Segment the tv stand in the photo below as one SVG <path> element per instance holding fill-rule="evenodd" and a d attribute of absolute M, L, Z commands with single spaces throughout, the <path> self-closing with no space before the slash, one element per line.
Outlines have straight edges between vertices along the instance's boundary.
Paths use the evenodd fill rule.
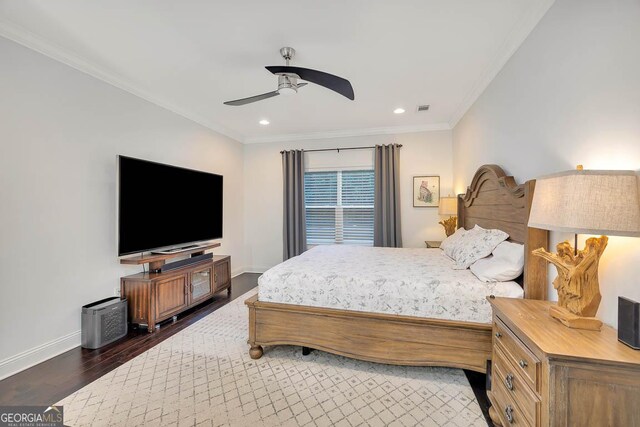
<path fill-rule="evenodd" d="M 222 255 L 216 255 L 207 259 L 165 272 L 156 272 L 150 271 L 127 276 L 121 278 L 121 296 L 128 300 L 128 321 L 134 324 L 146 326 L 149 332 L 154 332 L 157 323 L 171 318 L 186 310 L 212 298 L 216 293 L 226 290 L 229 296 L 231 291 L 230 256 Z"/>

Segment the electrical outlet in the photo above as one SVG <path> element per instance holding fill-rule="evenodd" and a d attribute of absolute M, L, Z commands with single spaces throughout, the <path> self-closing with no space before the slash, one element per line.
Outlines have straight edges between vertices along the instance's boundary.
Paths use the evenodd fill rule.
<path fill-rule="evenodd" d="M 114 295 L 117 296 L 121 296 L 120 293 L 120 288 L 116 287 L 115 289 L 114 287 Z"/>

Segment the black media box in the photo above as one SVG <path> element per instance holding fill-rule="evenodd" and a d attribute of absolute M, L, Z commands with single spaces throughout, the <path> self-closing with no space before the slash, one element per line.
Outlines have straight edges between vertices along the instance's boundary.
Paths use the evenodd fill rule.
<path fill-rule="evenodd" d="M 619 297 L 618 312 L 618 339 L 625 344 L 637 350 L 640 350 L 640 303 L 631 300 L 623 297 Z"/>

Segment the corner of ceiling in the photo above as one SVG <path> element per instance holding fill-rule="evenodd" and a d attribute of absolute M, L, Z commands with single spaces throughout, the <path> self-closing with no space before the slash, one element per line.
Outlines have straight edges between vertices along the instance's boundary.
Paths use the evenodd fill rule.
<path fill-rule="evenodd" d="M 0 36 L 19 44 L 100 80 L 154 104 L 216 132 L 244 144 L 244 136 L 234 131 L 228 129 L 189 111 L 184 108 L 162 99 L 138 87 L 124 78 L 111 72 L 106 71 L 70 52 L 50 42 L 45 40 L 22 27 L 5 20 L 0 20 Z"/>
<path fill-rule="evenodd" d="M 527 13 L 515 24 L 494 58 L 478 80 L 475 83 L 463 101 L 451 117 L 449 121 L 450 128 L 453 129 L 478 99 L 530 34 L 553 4 L 556 0 L 539 0 L 533 4 Z"/>

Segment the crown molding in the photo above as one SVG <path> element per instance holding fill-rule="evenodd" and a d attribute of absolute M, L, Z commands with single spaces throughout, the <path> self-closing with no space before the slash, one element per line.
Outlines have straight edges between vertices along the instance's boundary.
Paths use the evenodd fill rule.
<path fill-rule="evenodd" d="M 297 140 L 322 139 L 373 135 L 445 130 L 453 129 L 464 115 L 477 100 L 524 41 L 556 0 L 539 0 L 516 24 L 489 66 L 477 81 L 447 123 L 413 126 L 386 127 L 294 134 L 247 137 L 209 120 L 183 107 L 174 104 L 146 91 L 123 77 L 112 72 L 102 69 L 94 64 L 36 35 L 22 27 L 4 20 L 0 20 L 0 36 L 17 43 L 127 92 L 203 126 L 213 131 L 243 143 L 255 143 L 278 142 Z"/>
<path fill-rule="evenodd" d="M 362 136 L 398 134 L 431 131 L 451 130 L 449 123 L 436 123 L 432 124 L 409 126 L 398 126 L 358 129 L 352 129 L 335 131 L 317 132 L 293 134 L 287 134 L 259 137 L 246 137 L 244 142 L 246 144 L 293 141 L 323 139 Z"/>
<path fill-rule="evenodd" d="M 488 67 L 474 85 L 450 119 L 448 124 L 452 130 L 473 105 L 482 94 L 537 25 L 542 18 L 553 4 L 556 0 L 538 0 L 529 10 L 514 26 L 496 55 Z"/>
<path fill-rule="evenodd" d="M 0 36 L 19 44 L 109 84 L 145 100 L 216 132 L 239 142 L 243 142 L 243 136 L 239 134 L 202 117 L 184 108 L 162 99 L 138 87 L 126 79 L 112 72 L 107 71 L 76 55 L 50 42 L 45 40 L 22 27 L 4 20 L 0 20 Z"/>

